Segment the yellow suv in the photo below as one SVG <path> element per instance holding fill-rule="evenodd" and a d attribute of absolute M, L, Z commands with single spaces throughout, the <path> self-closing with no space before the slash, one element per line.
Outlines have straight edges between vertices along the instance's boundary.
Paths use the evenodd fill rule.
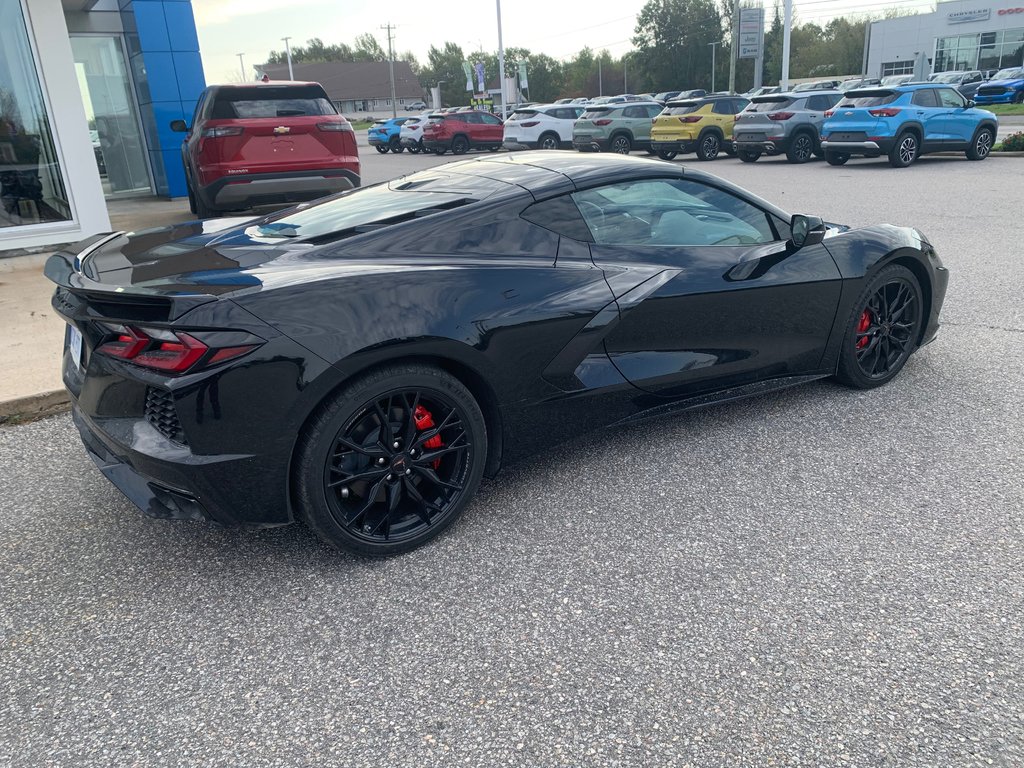
<path fill-rule="evenodd" d="M 714 160 L 723 149 L 729 156 L 734 154 L 732 146 L 733 130 L 737 114 L 749 104 L 749 99 L 737 96 L 707 96 L 707 97 L 669 102 L 662 114 L 655 118 L 651 131 L 651 147 L 663 160 L 670 160 L 680 153 L 695 152 L 699 160 Z"/>

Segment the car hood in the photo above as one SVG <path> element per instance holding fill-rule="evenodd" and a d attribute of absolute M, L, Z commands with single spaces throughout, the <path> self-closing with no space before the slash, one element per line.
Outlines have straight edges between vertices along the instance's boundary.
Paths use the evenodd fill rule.
<path fill-rule="evenodd" d="M 980 83 L 980 87 L 989 86 L 998 86 L 1016 88 L 1024 84 L 1024 79 L 1020 78 L 1014 78 L 1016 79 L 993 80 Z"/>

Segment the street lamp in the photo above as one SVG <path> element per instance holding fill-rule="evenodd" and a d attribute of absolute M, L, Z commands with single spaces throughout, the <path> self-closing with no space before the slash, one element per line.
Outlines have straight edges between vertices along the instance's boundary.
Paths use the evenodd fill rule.
<path fill-rule="evenodd" d="M 292 58 L 289 42 L 291 38 L 287 36 L 281 39 L 286 43 L 286 53 L 288 66 L 289 76 L 289 80 L 294 80 L 294 76 Z"/>
<path fill-rule="evenodd" d="M 715 75 L 716 47 L 722 43 L 720 42 L 713 42 L 708 44 L 712 49 L 711 76 L 711 92 L 715 93 Z"/>
<path fill-rule="evenodd" d="M 246 73 L 244 63 L 244 53 L 238 53 L 237 55 L 239 58 L 242 78 L 242 82 L 246 82 Z"/>
<path fill-rule="evenodd" d="M 498 36 L 498 55 L 499 83 L 501 98 L 501 115 L 503 120 L 507 117 L 506 110 L 505 85 L 505 63 L 502 33 L 501 7 L 500 0 L 496 1 Z"/>

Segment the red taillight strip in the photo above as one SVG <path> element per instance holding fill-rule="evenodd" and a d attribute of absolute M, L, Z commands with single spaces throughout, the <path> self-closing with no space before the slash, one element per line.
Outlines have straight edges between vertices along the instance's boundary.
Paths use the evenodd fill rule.
<path fill-rule="evenodd" d="M 228 347 L 212 347 L 189 333 L 159 328 L 148 328 L 144 330 L 136 326 L 114 325 L 103 323 L 99 324 L 117 337 L 103 342 L 95 349 L 97 353 L 124 360 L 148 369 L 173 373 L 185 373 L 204 360 L 203 368 L 240 357 L 258 348 L 260 344 L 235 345 Z"/>
<path fill-rule="evenodd" d="M 207 345 L 186 333 L 175 332 L 179 342 L 159 341 L 156 346 L 139 355 L 131 361 L 144 367 L 170 372 L 182 373 L 194 365 L 210 349 Z"/>

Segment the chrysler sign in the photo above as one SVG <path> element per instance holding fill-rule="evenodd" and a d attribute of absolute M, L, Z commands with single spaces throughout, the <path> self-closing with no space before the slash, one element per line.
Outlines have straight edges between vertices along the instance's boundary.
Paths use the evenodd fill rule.
<path fill-rule="evenodd" d="M 948 14 L 947 18 L 948 24 L 954 24 L 972 22 L 984 21 L 989 19 L 991 14 L 991 9 L 987 9 L 956 11 Z"/>

